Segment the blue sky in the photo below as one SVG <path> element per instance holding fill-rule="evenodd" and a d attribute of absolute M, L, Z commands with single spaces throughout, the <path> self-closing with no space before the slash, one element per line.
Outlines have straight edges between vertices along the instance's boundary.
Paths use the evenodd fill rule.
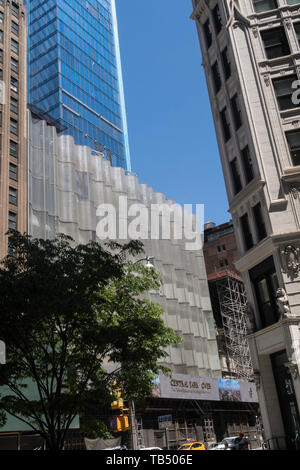
<path fill-rule="evenodd" d="M 173 199 L 182 204 L 205 203 L 205 220 L 212 220 L 218 224 L 228 221 L 230 217 L 220 161 L 203 69 L 201 65 L 201 54 L 195 25 L 189 17 L 192 11 L 191 0 L 116 0 L 126 104 L 132 165 L 133 171 L 138 174 L 140 181 L 152 186 L 157 191 L 165 193 L 169 199 Z"/>

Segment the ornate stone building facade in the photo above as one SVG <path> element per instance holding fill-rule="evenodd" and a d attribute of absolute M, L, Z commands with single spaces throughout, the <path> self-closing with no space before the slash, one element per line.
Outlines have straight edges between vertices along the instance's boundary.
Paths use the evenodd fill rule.
<path fill-rule="evenodd" d="M 26 158 L 26 49 L 26 11 L 22 1 L 4 1 L 0 2 L 0 153 L 1 157 L 0 164 L 0 258 L 6 255 L 8 240 L 6 234 L 9 228 L 17 229 L 21 232 L 25 232 L 27 228 L 27 211 Z"/>
<path fill-rule="evenodd" d="M 299 416 L 300 400 L 300 140 L 300 102 L 299 98 L 300 58 L 300 2 L 293 0 L 193 0 L 193 17 L 197 27 L 226 186 L 238 247 L 237 270 L 241 273 L 247 290 L 249 325 L 249 341 L 256 382 L 259 388 L 259 398 L 267 442 L 270 448 L 300 448 L 300 420 Z"/>

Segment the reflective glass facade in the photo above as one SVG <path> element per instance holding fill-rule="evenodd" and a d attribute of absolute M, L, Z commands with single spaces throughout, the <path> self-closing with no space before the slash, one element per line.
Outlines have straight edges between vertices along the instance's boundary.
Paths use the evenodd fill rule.
<path fill-rule="evenodd" d="M 130 160 L 119 47 L 116 15 L 115 0 L 27 0 L 28 20 L 28 98 L 29 102 L 59 122 L 65 134 L 71 134 L 77 144 L 89 146 L 98 150 L 104 148 L 107 158 L 111 159 L 113 165 L 121 166 L 130 171 Z"/>

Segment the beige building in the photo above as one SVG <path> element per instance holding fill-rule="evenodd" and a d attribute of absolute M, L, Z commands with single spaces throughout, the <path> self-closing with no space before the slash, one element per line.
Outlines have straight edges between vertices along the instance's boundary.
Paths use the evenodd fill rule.
<path fill-rule="evenodd" d="M 27 104 L 26 95 L 26 10 L 21 0 L 19 1 L 0 0 L 0 126 L 0 149 L 1 153 L 0 170 L 0 258 L 6 255 L 8 242 L 6 234 L 9 228 L 16 229 L 24 233 L 27 229 L 27 210 L 26 159 L 26 108 Z"/>
<path fill-rule="evenodd" d="M 237 270 L 241 273 L 247 290 L 249 341 L 267 443 L 270 448 L 300 448 L 300 380 L 299 376 L 300 360 L 300 106 L 299 94 L 300 62 L 300 0 L 194 0 L 192 18 L 196 23 L 201 47 L 204 66 L 229 201 L 229 210 L 233 219 L 238 248 Z"/>

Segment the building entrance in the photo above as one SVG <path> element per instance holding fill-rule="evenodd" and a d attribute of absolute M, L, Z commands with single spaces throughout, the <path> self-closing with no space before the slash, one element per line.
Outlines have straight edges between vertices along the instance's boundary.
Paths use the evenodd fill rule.
<path fill-rule="evenodd" d="M 281 412 L 284 427 L 285 431 L 286 443 L 288 449 L 300 449 L 300 420 L 298 407 L 294 387 L 293 380 L 289 370 L 285 364 L 289 361 L 285 350 L 272 355 L 271 356 L 273 371 Z"/>

